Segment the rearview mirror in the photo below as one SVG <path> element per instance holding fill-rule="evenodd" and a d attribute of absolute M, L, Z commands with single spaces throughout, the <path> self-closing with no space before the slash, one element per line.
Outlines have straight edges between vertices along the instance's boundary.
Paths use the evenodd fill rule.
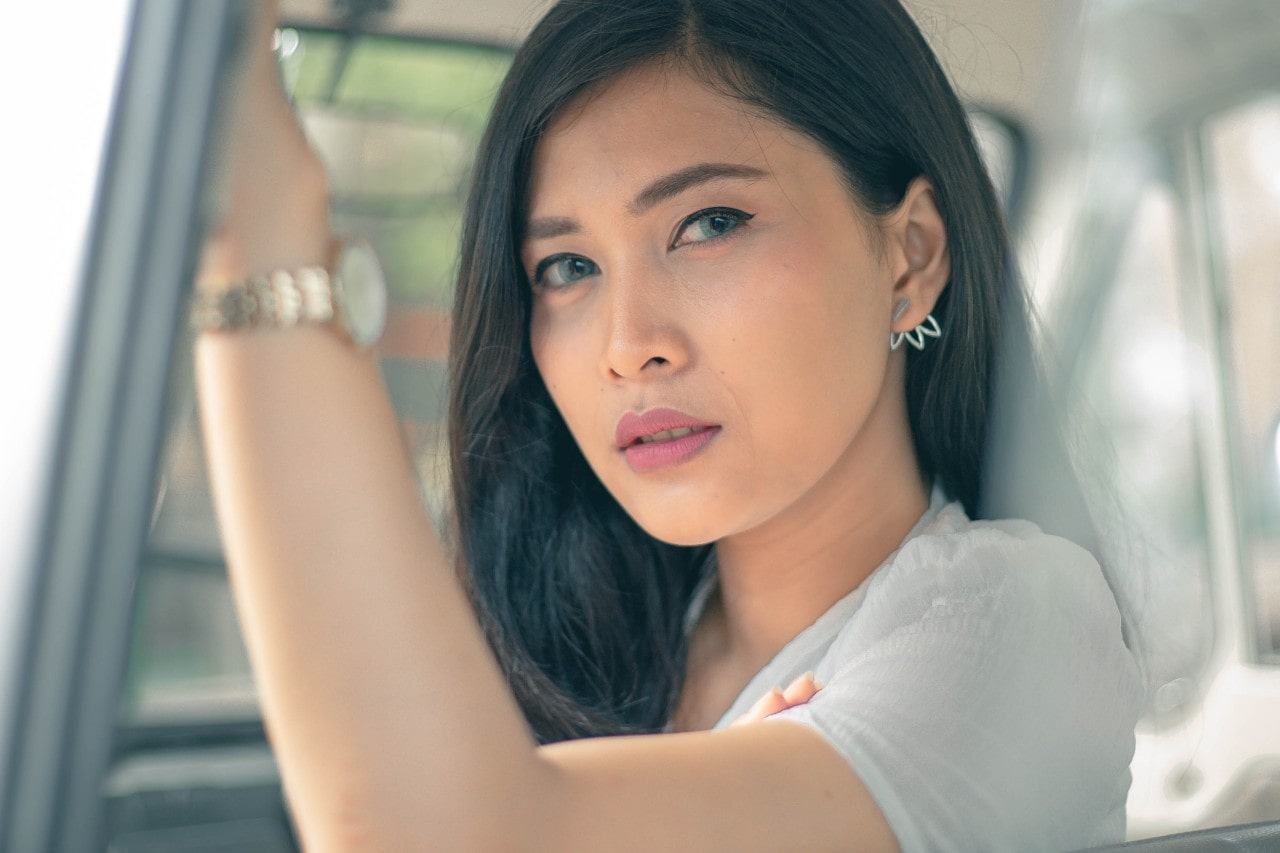
<path fill-rule="evenodd" d="M 467 134 L 439 121 L 425 122 L 391 112 L 379 113 L 327 105 L 307 105 L 300 112 L 308 137 L 328 170 L 332 205 L 336 211 L 356 215 L 411 216 L 445 198 L 459 199 L 472 154 L 472 143 Z"/>

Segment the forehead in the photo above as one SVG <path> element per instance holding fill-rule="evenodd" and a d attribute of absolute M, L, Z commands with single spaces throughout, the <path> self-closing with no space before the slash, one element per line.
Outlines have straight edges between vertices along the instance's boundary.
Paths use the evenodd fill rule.
<path fill-rule="evenodd" d="M 805 164 L 821 166 L 829 175 L 837 169 L 823 151 L 806 136 L 732 98 L 715 91 L 678 66 L 656 65 L 633 70 L 572 102 L 551 124 L 535 149 L 529 192 L 531 215 L 590 184 L 593 192 L 628 192 L 656 177 L 699 162 L 736 163 L 763 168 L 775 176 Z"/>
<path fill-rule="evenodd" d="M 744 103 L 710 86 L 679 63 L 662 62 L 641 65 L 588 89 L 570 102 L 551 123 L 546 137 L 568 134 L 578 129 L 601 130 L 614 127 L 633 126 L 671 116 L 695 120 L 705 118 L 743 128 L 754 118 Z"/>

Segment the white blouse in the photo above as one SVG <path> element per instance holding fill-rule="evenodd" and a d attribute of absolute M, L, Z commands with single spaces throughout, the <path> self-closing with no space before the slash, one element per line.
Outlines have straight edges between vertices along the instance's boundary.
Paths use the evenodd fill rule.
<path fill-rule="evenodd" d="M 844 755 L 880 807 L 904 851 L 998 851 L 1067 850 L 1122 841 L 1135 726 L 1144 699 L 1138 667 L 1122 639 L 1120 611 L 1095 559 L 1085 550 L 1026 521 L 970 521 L 958 503 L 947 504 L 936 490 L 932 504 L 901 545 L 867 580 L 796 637 L 753 678 L 715 727 L 726 727 L 767 691 L 812 670 L 824 686 L 810 702 L 773 716 L 813 727 Z"/>

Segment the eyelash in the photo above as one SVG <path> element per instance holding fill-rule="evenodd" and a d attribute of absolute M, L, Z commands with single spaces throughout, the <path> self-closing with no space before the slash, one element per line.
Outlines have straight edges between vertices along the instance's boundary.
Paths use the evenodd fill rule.
<path fill-rule="evenodd" d="M 728 207 L 713 207 L 700 210 L 690 215 L 684 219 L 676 231 L 676 237 L 669 248 L 675 248 L 688 243 L 680 243 L 679 238 L 692 226 L 700 221 L 707 220 L 717 217 L 728 219 L 735 223 L 733 228 L 724 233 L 711 236 L 691 243 L 705 243 L 716 242 L 731 235 L 739 227 L 754 218 L 755 214 Z"/>
<path fill-rule="evenodd" d="M 702 209 L 691 214 L 684 219 L 676 230 L 676 235 L 668 249 L 673 250 L 682 246 L 717 242 L 730 236 L 742 225 L 754 218 L 755 214 L 728 207 L 714 207 Z M 531 277 L 531 284 L 536 288 L 555 289 L 573 284 L 547 286 L 544 281 L 546 271 L 554 265 L 566 260 L 582 260 L 598 270 L 593 261 L 582 256 L 570 253 L 559 253 L 543 259 L 536 266 Z M 727 219 L 734 223 L 733 227 L 724 233 L 681 243 L 680 238 L 689 228 L 701 221 L 708 220 L 717 217 Z"/>
<path fill-rule="evenodd" d="M 545 274 L 548 269 L 559 262 L 567 260 L 581 260 L 595 267 L 594 262 L 580 255 L 569 253 L 559 253 L 545 258 L 537 264 L 531 278 L 531 283 L 535 288 L 554 289 L 568 286 L 566 285 L 545 285 L 544 280 Z"/>

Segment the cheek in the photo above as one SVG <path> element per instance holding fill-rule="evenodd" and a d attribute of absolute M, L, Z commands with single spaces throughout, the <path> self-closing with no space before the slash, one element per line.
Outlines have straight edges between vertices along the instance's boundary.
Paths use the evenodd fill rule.
<path fill-rule="evenodd" d="M 599 385 L 591 371 L 592 359 L 588 356 L 586 335 L 580 330 L 575 331 L 573 324 L 557 323 L 554 314 L 534 308 L 530 324 L 530 345 L 535 365 L 552 399 L 572 433 L 577 437 L 588 427 L 599 399 Z"/>
<path fill-rule="evenodd" d="M 535 364 L 547 387 L 554 394 L 569 383 L 575 366 L 580 369 L 583 363 L 581 355 L 583 344 L 581 331 L 576 329 L 574 324 L 566 321 L 562 314 L 539 306 L 535 303 L 530 320 L 530 344 Z"/>
<path fill-rule="evenodd" d="M 878 341 L 883 337 L 887 354 L 888 316 L 880 317 L 885 299 L 881 298 L 881 271 L 864 257 L 831 255 L 818 238 L 791 242 L 784 252 L 760 258 L 740 271 L 715 304 L 715 327 L 732 331 L 738 363 L 750 363 L 765 375 L 782 374 L 792 381 L 831 380 L 834 372 L 847 377 L 870 359 L 874 371 Z"/>
<path fill-rule="evenodd" d="M 548 375 L 548 367 L 554 364 L 554 359 L 548 351 L 551 347 L 551 340 L 546 317 L 544 312 L 535 307 L 532 312 L 529 328 L 530 347 L 535 365 L 547 388 L 551 390 L 554 379 Z"/>
<path fill-rule="evenodd" d="M 777 264 L 758 265 L 740 299 L 724 300 L 721 327 L 731 329 L 730 360 L 719 365 L 730 373 L 753 455 L 761 462 L 773 460 L 766 468 L 774 479 L 773 485 L 813 477 L 861 428 L 880 393 L 888 367 L 888 318 L 881 316 L 880 271 L 864 258 L 841 259 L 822 254 L 820 247 L 795 245 Z"/>

